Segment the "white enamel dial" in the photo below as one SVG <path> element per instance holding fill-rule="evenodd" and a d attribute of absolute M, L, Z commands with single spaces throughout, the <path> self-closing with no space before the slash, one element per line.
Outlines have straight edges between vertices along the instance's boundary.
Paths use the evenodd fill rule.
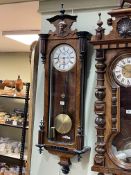
<path fill-rule="evenodd" d="M 115 79 L 117 82 L 119 84 L 125 87 L 130 87 L 131 85 L 131 55 L 130 57 L 126 57 L 118 61 L 114 67 L 113 72 Z"/>
<path fill-rule="evenodd" d="M 53 51 L 51 55 L 52 60 L 53 64 L 54 67 L 59 71 L 65 72 L 66 71 L 70 71 L 68 70 L 72 69 L 76 62 L 76 53 L 74 49 L 69 45 L 65 44 L 60 44 L 62 45 L 58 45 Z"/>

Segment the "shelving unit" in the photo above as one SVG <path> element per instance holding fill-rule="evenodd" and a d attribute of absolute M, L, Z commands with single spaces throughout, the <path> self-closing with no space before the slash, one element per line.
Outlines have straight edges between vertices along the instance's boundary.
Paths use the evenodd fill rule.
<path fill-rule="evenodd" d="M 11 165 L 16 165 L 21 166 L 21 160 L 17 158 L 9 157 L 4 155 L 0 155 L 0 160 L 1 162 L 5 162 Z M 25 160 L 22 161 L 25 163 Z"/>
<path fill-rule="evenodd" d="M 16 156 L 12 157 L 14 156 L 9 156 L 8 154 L 4 155 L 5 154 L 0 154 L 0 163 L 5 163 L 11 166 L 12 165 L 19 166 L 19 175 L 23 175 L 22 172 L 23 168 L 25 165 L 27 159 L 25 155 L 25 145 L 26 137 L 26 133 L 28 129 L 27 123 L 28 113 L 28 109 L 29 95 L 30 83 L 25 83 L 26 88 L 25 93 L 25 95 L 24 96 L 4 95 L 0 95 L 0 98 L 3 98 L 7 100 L 8 102 L 8 98 L 11 99 L 18 100 L 16 99 L 20 100 L 24 100 L 24 107 L 22 115 L 23 119 L 23 121 L 21 125 L 16 124 L 18 123 L 13 124 L 9 123 L 2 123 L 1 122 L 0 127 L 4 127 L 3 130 L 7 128 L 7 127 L 11 129 L 11 128 L 16 129 L 16 131 L 17 133 L 17 130 L 21 130 L 21 138 L 19 138 L 21 143 L 19 158 Z M 1 133 L 0 136 L 2 137 Z M 7 133 L 7 130 L 6 131 Z"/>

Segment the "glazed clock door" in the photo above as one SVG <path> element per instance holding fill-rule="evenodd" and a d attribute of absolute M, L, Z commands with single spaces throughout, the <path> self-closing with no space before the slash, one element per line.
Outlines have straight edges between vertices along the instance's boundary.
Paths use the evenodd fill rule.
<path fill-rule="evenodd" d="M 50 92 L 49 113 L 49 117 L 48 134 L 49 138 L 54 140 L 56 141 L 63 142 L 70 143 L 74 142 L 75 136 L 75 131 L 76 130 L 70 129 L 75 127 L 76 120 L 75 119 L 76 114 L 77 116 L 76 109 L 76 95 L 77 79 L 76 77 L 77 67 L 75 66 L 76 62 L 76 53 L 73 47 L 69 45 L 65 44 L 61 44 L 61 45 L 56 46 L 53 50 L 51 54 L 50 63 Z"/>

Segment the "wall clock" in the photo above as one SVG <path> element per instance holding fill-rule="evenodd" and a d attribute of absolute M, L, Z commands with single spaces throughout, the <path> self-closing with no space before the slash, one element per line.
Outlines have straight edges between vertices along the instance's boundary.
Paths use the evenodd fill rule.
<path fill-rule="evenodd" d="M 91 170 L 98 172 L 99 175 L 109 174 L 116 175 L 131 175 L 131 99 L 131 36 L 131 8 L 119 8 L 107 13 L 112 17 L 107 20 L 109 26 L 113 26 L 111 32 L 107 35 L 105 34 L 105 30 L 103 27 L 103 23 L 101 20 L 101 14 L 99 14 L 98 28 L 96 30 L 96 35 L 92 37 L 91 43 L 93 44 L 96 50 L 96 65 L 97 81 L 96 92 L 95 94 L 97 99 L 95 103 L 95 112 L 97 116 L 95 121 L 96 125 L 97 133 L 96 149 L 96 154 L 94 158 L 94 164 Z"/>
<path fill-rule="evenodd" d="M 43 147 L 49 151 L 50 153 L 58 155 L 61 158 L 59 163 L 62 167 L 63 174 L 68 174 L 69 170 L 70 163 L 70 158 L 76 155 L 80 158 L 81 154 L 89 150 L 89 148 L 84 146 L 84 96 L 85 90 L 84 86 L 85 78 L 85 68 L 87 60 L 87 50 L 88 42 L 91 38 L 91 34 L 87 32 L 77 32 L 77 30 L 72 31 L 71 28 L 72 24 L 76 21 L 77 16 L 73 16 L 65 14 L 65 11 L 62 4 L 62 8 L 59 15 L 53 17 L 47 20 L 55 26 L 56 30 L 54 32 L 50 31 L 49 34 L 40 34 L 40 48 L 43 62 L 45 66 L 45 82 L 44 105 L 44 115 L 43 122 L 41 122 L 39 134 L 38 146 L 41 152 Z"/>

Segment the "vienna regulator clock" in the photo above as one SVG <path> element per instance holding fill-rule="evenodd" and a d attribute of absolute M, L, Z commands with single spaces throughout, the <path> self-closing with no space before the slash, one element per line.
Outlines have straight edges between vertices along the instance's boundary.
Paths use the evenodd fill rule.
<path fill-rule="evenodd" d="M 111 17 L 107 21 L 108 25 L 113 27 L 111 31 L 108 35 L 105 35 L 105 29 L 102 27 L 103 23 L 101 20 L 101 14 L 99 14 L 98 28 L 96 30 L 96 35 L 92 37 L 92 43 L 96 50 L 96 62 L 97 83 L 96 90 L 95 94 L 97 99 L 95 103 L 95 108 L 96 118 L 95 122 L 97 131 L 96 154 L 94 158 L 94 164 L 91 170 L 98 172 L 99 175 L 109 174 L 116 175 L 131 175 L 131 8 L 124 8 L 123 6 L 125 2 L 131 3 L 131 1 L 121 1 L 121 8 L 113 10 L 108 13 Z"/>
<path fill-rule="evenodd" d="M 87 48 L 88 42 L 91 38 L 91 34 L 87 32 L 77 32 L 76 30 L 72 31 L 71 28 L 72 24 L 76 21 L 77 16 L 66 15 L 62 4 L 62 8 L 59 15 L 57 15 L 47 20 L 57 28 L 54 32 L 50 31 L 49 34 L 40 34 L 40 45 L 42 57 L 43 62 L 45 66 L 45 79 L 44 102 L 44 116 L 43 121 L 40 126 L 39 135 L 38 145 L 41 153 L 42 147 L 43 147 L 49 151 L 50 153 L 58 155 L 61 158 L 59 163 L 62 167 L 63 174 L 68 174 L 70 163 L 71 165 L 70 158 L 76 155 L 80 158 L 81 154 L 89 150 L 89 148 L 84 146 L 84 90 L 85 83 L 84 85 L 85 64 L 87 61 Z"/>

